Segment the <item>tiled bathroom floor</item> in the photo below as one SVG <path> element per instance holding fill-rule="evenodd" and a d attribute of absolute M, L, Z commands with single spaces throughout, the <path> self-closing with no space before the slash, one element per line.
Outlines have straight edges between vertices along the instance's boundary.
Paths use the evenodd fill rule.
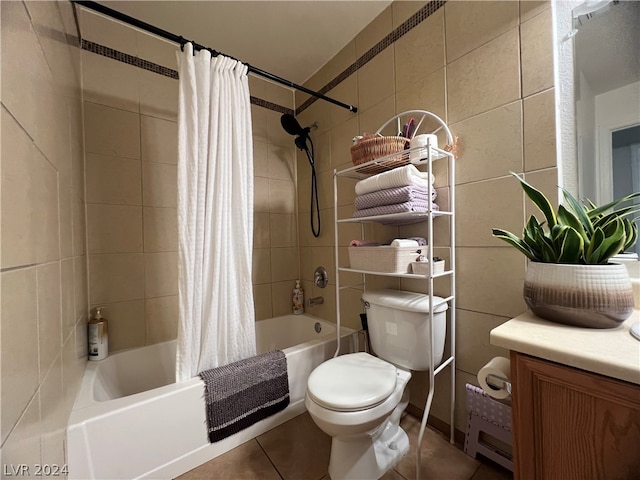
<path fill-rule="evenodd" d="M 330 452 L 331 439 L 315 425 L 308 413 L 304 413 L 274 429 L 179 477 L 178 480 L 214 479 L 219 480 L 330 480 L 327 471 Z M 421 478 L 426 480 L 512 480 L 512 473 L 487 460 L 479 461 L 472 458 L 448 442 L 447 438 L 427 427 L 422 447 L 422 467 Z M 407 414 L 400 423 L 410 438 L 411 450 L 394 468 L 382 477 L 383 480 L 415 480 L 415 449 L 421 421 Z"/>

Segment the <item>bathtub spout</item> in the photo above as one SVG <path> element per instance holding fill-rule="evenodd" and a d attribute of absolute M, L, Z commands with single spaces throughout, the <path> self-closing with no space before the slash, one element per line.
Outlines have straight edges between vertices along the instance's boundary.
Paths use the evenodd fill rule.
<path fill-rule="evenodd" d="M 317 297 L 314 297 L 309 299 L 308 302 L 309 307 L 311 307 L 325 303 L 324 302 L 324 298 L 321 296 Z"/>

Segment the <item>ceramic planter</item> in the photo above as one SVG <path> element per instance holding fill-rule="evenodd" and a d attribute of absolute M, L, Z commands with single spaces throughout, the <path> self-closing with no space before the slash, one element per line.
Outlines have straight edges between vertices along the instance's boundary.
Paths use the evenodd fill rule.
<path fill-rule="evenodd" d="M 611 328 L 617 326 L 632 314 L 634 306 L 634 301 L 631 283 L 626 267 L 621 264 L 610 263 L 605 265 L 576 265 L 529 262 L 525 277 L 524 292 L 525 301 L 534 314 L 544 319 L 559 323 L 590 328 Z"/>

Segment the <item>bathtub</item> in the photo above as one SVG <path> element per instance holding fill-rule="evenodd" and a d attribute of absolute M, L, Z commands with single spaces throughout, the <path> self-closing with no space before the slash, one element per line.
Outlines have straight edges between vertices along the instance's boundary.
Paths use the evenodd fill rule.
<path fill-rule="evenodd" d="M 210 445 L 207 438 L 205 410 L 203 398 L 204 385 L 199 377 L 175 384 L 175 360 L 176 342 L 172 341 L 118 352 L 99 362 L 88 362 L 76 402 L 71 413 L 67 433 L 69 479 L 171 479 L 216 457 L 304 412 L 304 399 L 307 377 L 315 367 L 333 355 L 336 347 L 336 325 L 305 315 L 289 315 L 256 322 L 257 353 L 281 348 L 286 354 L 289 378 L 290 404 L 285 410 L 219 442 Z M 341 328 L 341 353 L 348 353 L 357 347 L 357 335 L 353 329 Z"/>

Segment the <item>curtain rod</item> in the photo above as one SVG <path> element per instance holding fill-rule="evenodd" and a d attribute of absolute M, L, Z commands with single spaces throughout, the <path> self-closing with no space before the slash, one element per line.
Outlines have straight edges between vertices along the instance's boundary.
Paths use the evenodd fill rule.
<path fill-rule="evenodd" d="M 179 44 L 181 48 L 187 43 L 192 43 L 194 50 L 209 50 L 214 57 L 220 54 L 236 60 L 235 58 L 179 36 L 130 16 L 100 4 L 94 1 L 82 0 L 71 0 L 71 2 L 95 11 L 173 42 Z M 346 109 L 352 112 L 357 112 L 357 106 L 349 105 L 329 97 L 271 73 L 265 71 L 246 63 L 245 64 L 248 68 L 248 72 L 271 80 L 294 89 L 298 90 Z"/>

